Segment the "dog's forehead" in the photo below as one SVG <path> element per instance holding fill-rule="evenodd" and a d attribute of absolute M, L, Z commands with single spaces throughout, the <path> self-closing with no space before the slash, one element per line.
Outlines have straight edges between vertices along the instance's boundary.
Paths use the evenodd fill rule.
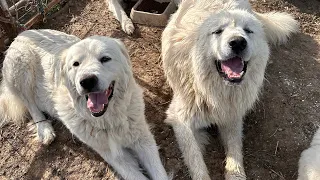
<path fill-rule="evenodd" d="M 235 14 L 233 21 L 234 21 L 236 25 L 240 26 L 249 25 L 256 25 L 257 23 L 256 24 L 257 19 L 253 16 L 252 15 L 248 16 L 249 13 L 245 13 L 247 14 L 241 14 L 239 15 Z"/>
<path fill-rule="evenodd" d="M 72 52 L 72 55 L 75 56 L 85 56 L 86 54 L 89 55 L 98 56 L 101 54 L 107 54 L 105 53 L 112 54 L 118 48 L 119 48 L 115 42 L 111 39 L 107 38 L 96 39 L 90 38 L 88 38 L 81 41 L 74 45 L 70 48 L 70 52 Z"/>
<path fill-rule="evenodd" d="M 82 48 L 84 47 L 79 46 L 76 44 L 72 46 L 68 49 L 66 58 L 71 60 L 71 59 L 75 59 L 79 60 L 83 59 L 83 58 L 87 53 L 86 49 Z"/>
<path fill-rule="evenodd" d="M 108 38 L 105 38 L 101 39 L 87 39 L 86 43 L 89 50 L 92 51 L 98 52 L 101 51 L 110 51 L 114 50 L 116 45 L 114 41 Z"/>
<path fill-rule="evenodd" d="M 220 25 L 231 26 L 235 27 L 238 26 L 244 27 L 247 26 L 255 26 L 259 24 L 257 18 L 251 14 L 251 13 L 244 10 L 230 10 L 228 11 L 221 11 L 221 12 L 214 15 L 211 19 Z"/>

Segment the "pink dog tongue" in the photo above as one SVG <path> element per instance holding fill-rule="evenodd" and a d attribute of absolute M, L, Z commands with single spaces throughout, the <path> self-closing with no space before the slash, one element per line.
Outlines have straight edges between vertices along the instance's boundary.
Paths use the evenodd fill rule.
<path fill-rule="evenodd" d="M 103 92 L 99 93 L 90 93 L 88 96 L 87 104 L 87 108 L 92 112 L 96 113 L 101 112 L 104 108 L 104 104 L 107 104 L 108 102 L 108 96 L 109 92 Z"/>
<path fill-rule="evenodd" d="M 228 78 L 239 78 L 241 77 L 241 73 L 244 67 L 243 61 L 239 57 L 235 57 L 228 60 L 224 61 L 221 62 L 221 68 L 224 73 L 227 74 Z"/>

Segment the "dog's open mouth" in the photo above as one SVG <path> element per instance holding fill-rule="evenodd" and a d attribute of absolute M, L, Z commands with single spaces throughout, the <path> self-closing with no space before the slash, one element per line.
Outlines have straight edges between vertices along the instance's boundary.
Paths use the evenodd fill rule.
<path fill-rule="evenodd" d="M 87 107 L 90 111 L 92 115 L 92 116 L 97 117 L 102 116 L 106 111 L 107 110 L 109 101 L 112 99 L 113 95 L 115 81 L 112 81 L 107 90 L 106 90 L 102 92 L 92 92 L 86 95 L 87 103 Z"/>
<path fill-rule="evenodd" d="M 227 60 L 219 61 L 221 60 L 216 60 L 216 66 L 219 73 L 225 80 L 230 82 L 233 83 L 239 83 L 242 81 L 247 69 L 247 65 L 248 63 L 247 61 L 243 61 L 241 57 L 236 56 Z"/>

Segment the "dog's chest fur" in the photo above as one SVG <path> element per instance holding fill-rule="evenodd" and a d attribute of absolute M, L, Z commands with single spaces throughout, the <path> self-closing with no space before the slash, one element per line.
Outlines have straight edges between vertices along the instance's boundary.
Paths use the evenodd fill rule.
<path fill-rule="evenodd" d="M 72 96 L 67 88 L 64 86 L 59 87 L 54 96 L 55 108 L 59 118 L 68 128 L 71 132 L 77 129 L 83 129 L 89 133 L 91 137 L 99 136 L 100 132 L 107 133 L 110 144 L 110 149 L 113 142 L 117 142 L 125 146 L 127 146 L 138 138 L 141 131 L 138 129 L 145 126 L 144 108 L 144 104 L 142 96 L 142 91 L 135 82 L 130 81 L 128 88 L 134 91 L 127 91 L 122 98 L 117 97 L 117 89 L 115 89 L 115 93 L 113 98 L 111 101 L 105 114 L 98 118 L 91 116 L 83 100 L 73 100 Z"/>

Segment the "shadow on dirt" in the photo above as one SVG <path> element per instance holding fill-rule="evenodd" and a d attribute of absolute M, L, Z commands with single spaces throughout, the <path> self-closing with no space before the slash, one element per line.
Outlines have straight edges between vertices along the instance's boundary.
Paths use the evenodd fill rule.
<path fill-rule="evenodd" d="M 261 98 L 254 110 L 248 114 L 245 121 L 244 134 L 244 146 L 245 160 L 247 175 L 253 179 L 260 179 L 258 174 L 270 174 L 270 178 L 274 179 L 277 176 L 281 176 L 287 179 L 296 179 L 297 175 L 296 171 L 301 151 L 307 147 L 316 127 L 315 123 L 319 122 L 320 116 L 318 109 L 320 100 L 319 85 L 317 82 L 320 77 L 319 51 L 317 51 L 320 47 L 318 43 L 311 37 L 305 34 L 299 34 L 294 36 L 287 45 L 279 48 L 274 47 L 270 58 L 271 62 L 268 66 L 266 73 L 266 79 Z M 259 172 L 260 171 L 265 171 L 265 173 Z"/>
<path fill-rule="evenodd" d="M 70 0 L 69 5 L 69 7 L 58 15 L 53 18 L 50 19 L 45 23 L 40 24 L 36 27 L 33 28 L 41 27 L 42 29 L 46 28 L 59 30 L 60 29 L 64 27 L 66 23 L 72 21 L 74 17 L 80 16 L 82 11 L 86 6 L 89 2 L 90 1 L 84 0 Z M 65 22 L 63 23 L 55 23 L 57 22 Z"/>
<path fill-rule="evenodd" d="M 320 5 L 318 0 L 284 0 L 287 2 L 293 5 L 298 8 L 301 12 L 316 15 L 318 17 L 320 17 Z"/>
<path fill-rule="evenodd" d="M 83 163 L 78 161 L 79 157 L 86 159 L 90 159 L 90 161 L 96 162 L 101 165 L 101 169 L 96 172 L 98 177 L 103 177 L 106 173 L 106 169 L 107 165 L 101 157 L 90 148 L 84 144 L 74 137 L 72 135 L 61 122 L 55 121 L 53 124 L 57 136 L 54 142 L 48 146 L 41 146 L 39 150 L 35 154 L 34 158 L 29 164 L 29 168 L 22 178 L 27 179 L 42 179 L 40 178 L 50 179 L 54 177 L 67 177 L 68 172 L 65 170 L 77 162 L 80 166 Z M 52 165 L 57 161 L 61 161 L 61 166 Z"/>

